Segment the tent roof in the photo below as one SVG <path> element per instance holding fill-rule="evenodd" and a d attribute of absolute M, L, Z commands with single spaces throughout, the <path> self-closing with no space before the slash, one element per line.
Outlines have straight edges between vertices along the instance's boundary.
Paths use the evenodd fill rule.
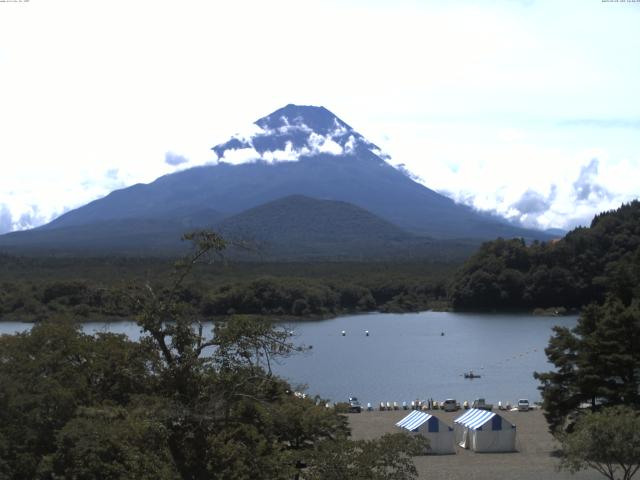
<path fill-rule="evenodd" d="M 397 423 L 396 422 L 396 426 L 406 429 L 410 431 L 414 431 L 429 420 L 433 416 L 421 411 L 415 410 L 408 415 Z"/>
<path fill-rule="evenodd" d="M 461 416 L 455 419 L 454 422 L 468 428 L 475 430 L 483 426 L 494 417 L 496 416 L 496 413 L 489 411 L 478 409 L 471 409 Z"/>

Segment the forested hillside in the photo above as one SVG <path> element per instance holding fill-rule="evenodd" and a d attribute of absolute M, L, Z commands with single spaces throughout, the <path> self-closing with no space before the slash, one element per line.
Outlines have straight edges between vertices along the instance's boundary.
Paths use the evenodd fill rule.
<path fill-rule="evenodd" d="M 520 309 L 559 307 L 576 308 L 594 302 L 601 303 L 609 292 L 614 294 L 627 304 L 635 297 L 640 296 L 640 202 L 634 201 L 615 210 L 596 215 L 589 228 L 577 228 L 561 239 L 545 243 L 535 242 L 528 246 L 521 240 L 508 240 L 500 239 L 483 244 L 479 251 L 469 259 L 456 274 L 450 289 L 450 296 L 453 307 L 459 310 L 481 310 Z"/>
<path fill-rule="evenodd" d="M 220 262 L 197 266 L 189 280 L 181 287 L 181 300 L 189 303 L 201 317 L 211 318 L 236 313 L 256 314 L 277 317 L 328 317 L 343 313 L 370 311 L 416 311 L 447 306 L 446 286 L 458 264 L 427 262 L 401 263 L 381 262 L 301 263 Z M 0 320 L 38 320 L 61 314 L 68 314 L 80 321 L 100 320 L 109 317 L 132 318 L 137 312 L 134 298 L 147 284 L 162 292 L 169 288 L 162 279 L 167 278 L 171 270 L 164 259 L 144 259 L 109 257 L 97 258 L 39 258 L 0 256 Z"/>

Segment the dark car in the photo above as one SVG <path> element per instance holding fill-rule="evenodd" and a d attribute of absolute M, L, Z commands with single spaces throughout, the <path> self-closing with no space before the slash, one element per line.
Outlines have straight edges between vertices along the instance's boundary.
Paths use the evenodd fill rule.
<path fill-rule="evenodd" d="M 349 397 L 349 412 L 352 413 L 361 413 L 362 408 L 361 404 L 358 400 L 357 397 Z"/>

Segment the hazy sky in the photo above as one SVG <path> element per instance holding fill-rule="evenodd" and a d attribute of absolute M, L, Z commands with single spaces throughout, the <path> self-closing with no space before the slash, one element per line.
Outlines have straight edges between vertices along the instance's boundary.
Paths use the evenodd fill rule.
<path fill-rule="evenodd" d="M 374 1 L 119 1 L 0 0 L 0 232 L 34 226 L 118 188 L 152 180 L 163 174 L 214 160 L 210 148 L 259 118 L 289 103 L 323 105 L 420 177 L 425 185 L 479 208 L 495 210 L 531 226 L 568 227 L 587 222 L 595 212 L 612 208 L 639 195 L 640 179 L 640 2 L 614 3 L 600 0 Z"/>

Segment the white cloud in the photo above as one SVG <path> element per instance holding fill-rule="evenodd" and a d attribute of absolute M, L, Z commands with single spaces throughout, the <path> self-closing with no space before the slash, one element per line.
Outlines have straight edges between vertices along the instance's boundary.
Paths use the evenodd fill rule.
<path fill-rule="evenodd" d="M 224 152 L 223 157 L 218 159 L 218 161 L 235 165 L 246 163 L 254 162 L 261 159 L 260 154 L 252 147 L 250 148 L 229 149 Z"/>
<path fill-rule="evenodd" d="M 388 162 L 392 162 L 392 157 L 387 153 L 383 152 L 380 148 L 376 147 L 370 149 L 376 155 Z"/>
<path fill-rule="evenodd" d="M 285 149 L 283 150 L 267 151 L 263 153 L 261 159 L 270 163 L 280 162 L 287 161 L 298 161 L 301 154 L 300 151 L 296 151 L 294 150 L 291 142 L 286 142 Z"/>
<path fill-rule="evenodd" d="M 244 143 L 251 143 L 252 138 L 256 136 L 265 135 L 270 135 L 275 132 L 263 128 L 254 123 L 247 122 L 243 130 L 242 130 L 230 136 Z"/>
<path fill-rule="evenodd" d="M 338 143 L 333 140 L 333 135 L 331 134 L 324 136 L 311 132 L 308 142 L 311 154 L 322 153 L 327 153 L 333 155 L 340 155 L 343 153 L 343 149 Z"/>
<path fill-rule="evenodd" d="M 285 133 L 293 131 L 297 131 L 307 133 L 311 133 L 312 129 L 304 123 L 302 117 L 297 117 L 293 119 L 293 124 L 290 124 L 289 120 L 283 116 L 279 118 L 285 124 L 281 126 L 276 130 L 280 133 Z M 269 129 L 265 129 L 265 133 L 269 134 L 273 133 Z"/>
<path fill-rule="evenodd" d="M 346 152 L 351 154 L 357 142 L 353 134 L 349 136 L 344 148 L 334 139 L 347 134 L 347 129 L 336 122 L 334 130 L 323 136 L 315 132 L 299 118 L 294 119 L 293 125 L 284 117 L 280 118 L 285 125 L 276 130 L 260 127 L 251 129 L 242 134 L 236 134 L 231 137 L 241 142 L 243 148 L 225 148 L 222 157 L 218 157 L 216 161 L 237 165 L 244 163 L 251 163 L 260 161 L 270 163 L 298 161 L 301 157 L 312 156 L 320 154 L 341 155 Z M 284 149 L 267 150 L 260 153 L 255 149 L 254 144 L 260 138 L 266 136 L 272 136 L 276 138 L 280 135 L 296 135 L 300 133 L 308 134 L 305 145 L 295 149 L 291 141 L 286 141 Z"/>
<path fill-rule="evenodd" d="M 348 132 L 347 128 L 343 125 L 342 125 L 335 117 L 333 121 L 334 127 L 334 129 L 331 134 L 332 137 L 336 137 L 344 135 L 348 133 Z"/>
<path fill-rule="evenodd" d="M 344 153 L 349 154 L 354 154 L 357 143 L 356 139 L 355 139 L 354 135 L 350 135 L 347 142 L 345 144 L 344 149 Z"/>
<path fill-rule="evenodd" d="M 187 158 L 182 155 L 177 154 L 170 151 L 165 153 L 165 163 L 171 166 L 177 167 L 177 166 L 185 164 L 189 162 Z"/>
<path fill-rule="evenodd" d="M 640 142 L 634 138 L 630 129 L 614 134 L 609 128 L 606 135 L 592 131 L 585 132 L 560 129 L 555 125 L 526 125 L 521 127 L 525 133 L 504 138 L 504 126 L 491 124 L 479 125 L 474 122 L 430 122 L 426 124 L 410 122 L 386 139 L 380 134 L 383 149 L 393 152 L 393 164 L 403 164 L 420 177 L 425 185 L 438 191 L 445 192 L 456 200 L 482 210 L 494 211 L 532 227 L 547 228 L 551 227 L 572 228 L 579 224 L 588 224 L 593 216 L 600 211 L 614 208 L 639 196 L 636 178 L 640 178 Z M 514 207 L 527 192 L 545 199 L 549 206 L 547 211 L 524 212 Z M 576 191 L 575 183 L 585 184 L 582 200 Z M 597 168 L 594 168 L 593 159 L 597 159 Z M 629 147 L 637 144 L 638 150 Z"/>
<path fill-rule="evenodd" d="M 0 204 L 0 234 L 12 231 L 14 230 L 14 227 L 12 215 L 10 208 L 4 204 Z"/>

